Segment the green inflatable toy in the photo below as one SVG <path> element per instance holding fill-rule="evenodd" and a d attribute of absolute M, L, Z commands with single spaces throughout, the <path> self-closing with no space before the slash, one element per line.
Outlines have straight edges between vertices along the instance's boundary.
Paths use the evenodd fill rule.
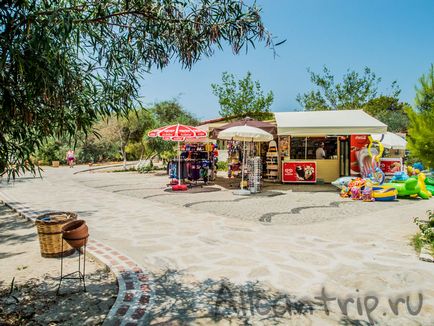
<path fill-rule="evenodd" d="M 424 191 L 420 189 L 422 188 L 419 185 L 419 180 L 415 178 L 409 178 L 408 180 L 403 183 L 386 183 L 382 185 L 383 187 L 390 188 L 395 188 L 398 192 L 398 197 L 407 197 L 411 196 L 412 197 L 419 196 L 424 199 L 427 199 L 431 197 Z"/>
<path fill-rule="evenodd" d="M 434 177 L 430 176 L 428 177 L 426 177 L 425 182 L 426 188 L 433 196 L 434 194 Z"/>
<path fill-rule="evenodd" d="M 427 181 L 430 177 L 427 178 L 425 174 L 421 172 L 416 176 L 414 176 L 410 177 L 418 180 L 418 184 L 420 188 L 420 192 L 419 193 L 422 198 L 427 199 L 432 197 L 432 192 L 428 190 L 426 183 Z M 430 181 L 432 180 L 428 180 L 428 183 L 432 182 Z"/>
<path fill-rule="evenodd" d="M 429 185 L 434 186 L 434 177 L 430 176 L 428 176 L 427 178 L 426 176 L 425 183 L 427 185 Z"/>
<path fill-rule="evenodd" d="M 426 189 L 427 190 L 433 195 L 434 195 L 434 177 L 426 177 L 425 181 Z"/>

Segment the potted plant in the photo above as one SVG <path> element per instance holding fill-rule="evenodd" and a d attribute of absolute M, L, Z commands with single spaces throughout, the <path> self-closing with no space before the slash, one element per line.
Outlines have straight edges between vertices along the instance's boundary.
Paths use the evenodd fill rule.
<path fill-rule="evenodd" d="M 89 236 L 88 232 L 88 228 L 84 220 L 75 220 L 65 224 L 62 228 L 63 238 L 71 247 L 75 248 L 79 248 L 87 244 L 88 236 Z"/>

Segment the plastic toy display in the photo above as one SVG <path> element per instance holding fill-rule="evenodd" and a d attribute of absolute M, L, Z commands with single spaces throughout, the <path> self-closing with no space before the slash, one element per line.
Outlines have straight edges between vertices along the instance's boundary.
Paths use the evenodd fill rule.
<path fill-rule="evenodd" d="M 361 159 L 360 164 L 360 171 L 364 178 L 344 177 L 339 178 L 331 183 L 336 187 L 341 189 L 340 196 L 344 198 L 350 198 L 356 200 L 362 200 L 367 202 L 374 201 L 395 201 L 397 197 L 404 198 L 417 198 L 428 199 L 432 197 L 434 193 L 434 176 L 428 176 L 420 170 L 424 168 L 420 163 L 407 167 L 407 173 L 401 171 L 395 172 L 390 182 L 384 183 L 384 174 L 376 175 L 378 167 L 377 165 L 382 152 L 382 145 L 377 141 L 371 141 L 369 147 L 361 150 L 362 151 L 366 150 L 369 155 L 360 155 Z M 374 143 L 379 144 L 379 150 L 371 149 Z"/>
<path fill-rule="evenodd" d="M 376 140 L 373 140 L 371 136 L 368 136 L 369 143 L 368 147 L 360 150 L 359 157 L 360 174 L 364 179 L 368 179 L 372 180 L 375 184 L 381 184 L 385 181 L 385 176 L 384 172 L 380 169 L 380 158 L 383 156 L 384 148 L 380 141 Z M 372 147 L 376 144 L 377 148 Z"/>
<path fill-rule="evenodd" d="M 397 192 L 396 188 L 388 188 L 381 186 L 374 186 L 373 189 L 373 198 L 377 201 L 393 201 L 397 199 L 398 192 Z"/>
<path fill-rule="evenodd" d="M 396 189 L 398 193 L 398 197 L 408 197 L 417 198 L 418 196 L 424 199 L 428 199 L 429 198 L 426 192 L 422 191 L 419 185 L 419 180 L 415 178 L 409 178 L 408 180 L 402 183 L 387 183 L 383 184 L 383 187 L 388 188 L 396 188 Z"/>
<path fill-rule="evenodd" d="M 353 180 L 357 178 L 355 177 L 341 177 L 337 179 L 334 181 L 330 183 L 341 190 L 343 187 L 348 187 L 348 184 Z"/>

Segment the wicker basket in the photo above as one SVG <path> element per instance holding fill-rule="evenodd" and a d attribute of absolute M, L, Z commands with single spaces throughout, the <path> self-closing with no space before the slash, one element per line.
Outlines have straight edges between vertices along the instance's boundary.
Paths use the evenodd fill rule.
<path fill-rule="evenodd" d="M 36 219 L 36 225 L 39 237 L 40 248 L 42 257 L 49 258 L 60 257 L 61 255 L 66 256 L 71 255 L 76 250 L 63 240 L 62 233 L 62 228 L 64 224 L 77 219 L 77 214 L 69 212 L 53 212 L 51 213 L 43 214 Z M 62 240 L 63 242 L 63 254 L 62 251 Z"/>

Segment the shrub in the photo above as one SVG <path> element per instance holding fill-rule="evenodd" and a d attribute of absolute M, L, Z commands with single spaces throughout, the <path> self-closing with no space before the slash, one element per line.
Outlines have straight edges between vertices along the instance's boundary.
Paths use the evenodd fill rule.
<path fill-rule="evenodd" d="M 220 171 L 227 171 L 228 169 L 228 162 L 224 161 L 221 161 L 217 162 L 217 170 Z"/>
<path fill-rule="evenodd" d="M 420 230 L 420 235 L 418 240 L 417 238 L 417 242 L 421 241 L 422 245 L 420 246 L 427 245 L 431 248 L 433 252 L 434 250 L 434 211 L 429 210 L 428 212 L 427 210 L 427 220 L 422 220 L 417 217 L 413 220 L 418 226 Z M 416 242 L 414 239 L 413 241 L 414 245 Z"/>
<path fill-rule="evenodd" d="M 148 173 L 154 170 L 155 170 L 155 168 L 152 162 L 153 161 L 146 162 L 148 161 L 142 161 L 144 162 L 139 162 L 136 167 L 137 171 L 140 173 Z"/>

